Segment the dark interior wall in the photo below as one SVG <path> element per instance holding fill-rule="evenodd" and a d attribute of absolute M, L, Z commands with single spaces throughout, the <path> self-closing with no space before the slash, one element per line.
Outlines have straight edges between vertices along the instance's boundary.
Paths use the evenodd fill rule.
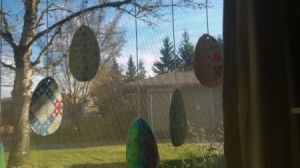
<path fill-rule="evenodd" d="M 291 74 L 290 79 L 290 92 L 291 107 L 300 107 L 300 55 L 299 51 L 300 47 L 300 40 L 299 42 L 300 36 L 300 0 L 293 0 L 289 2 L 287 11 L 288 19 L 287 18 L 288 34 L 288 46 L 290 47 L 289 62 L 289 73 Z M 300 114 L 292 114 L 291 119 L 291 138 L 291 145 L 292 159 L 291 157 L 293 167 L 300 167 L 300 163 L 298 162 L 300 153 Z"/>
<path fill-rule="evenodd" d="M 225 152 L 227 167 L 256 167 L 269 167 L 273 168 L 290 167 L 296 168 L 300 167 L 299 162 L 299 114 L 291 114 L 291 107 L 299 107 L 298 101 L 300 96 L 299 81 L 300 64 L 299 61 L 299 2 L 294 0 L 288 1 L 282 1 L 278 0 L 268 1 L 261 0 L 249 1 L 230 0 L 224 2 L 224 66 L 223 97 L 225 140 Z"/>

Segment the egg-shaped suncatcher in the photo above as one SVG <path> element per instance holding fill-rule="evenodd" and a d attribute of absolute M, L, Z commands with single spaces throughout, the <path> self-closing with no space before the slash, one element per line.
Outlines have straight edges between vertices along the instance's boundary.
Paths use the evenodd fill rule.
<path fill-rule="evenodd" d="M 97 73 L 100 63 L 100 51 L 97 39 L 92 29 L 85 25 L 83 25 L 77 29 L 74 35 L 70 46 L 69 53 L 69 68 L 74 78 L 78 81 L 84 82 L 89 81 L 93 79 Z"/>
<path fill-rule="evenodd" d="M 157 144 L 153 134 L 150 128 L 146 122 L 142 119 L 136 119 L 132 124 L 129 130 L 126 147 L 126 159 L 128 167 L 129 168 L 158 168 L 159 164 L 159 156 Z"/>
<path fill-rule="evenodd" d="M 186 138 L 187 134 L 187 125 L 186 112 L 182 95 L 179 89 L 176 89 L 173 94 L 171 102 L 169 117 L 169 125 L 171 140 L 174 147 L 176 147 L 181 146 L 184 142 Z"/>
<path fill-rule="evenodd" d="M 54 133 L 59 127 L 61 123 L 63 114 L 63 107 L 62 96 L 59 89 L 58 85 L 55 80 L 51 77 L 47 77 L 45 78 L 39 82 L 33 93 L 32 98 L 30 103 L 29 120 L 30 125 L 33 131 L 37 134 L 43 136 L 49 135 Z"/>
<path fill-rule="evenodd" d="M 208 10 L 208 0 L 206 0 L 206 6 L 205 4 L 206 14 L 206 18 L 207 34 L 203 34 L 199 39 L 196 45 L 195 50 L 195 54 L 193 63 L 194 69 L 195 74 L 200 83 L 207 87 L 216 87 L 220 85 L 221 85 L 223 76 L 223 52 L 217 40 L 211 36 L 209 34 Z"/>
<path fill-rule="evenodd" d="M 200 82 L 202 84 L 207 87 L 214 87 L 218 86 L 222 83 L 223 71 L 223 53 L 221 48 L 216 39 L 211 36 L 207 34 L 203 34 L 199 39 L 196 45 L 195 51 L 194 66 L 194 71 L 197 78 Z"/>
<path fill-rule="evenodd" d="M 175 147 L 177 147 L 181 146 L 184 142 L 186 138 L 187 132 L 187 125 L 186 112 L 184 104 L 184 100 L 180 91 L 177 85 L 177 80 L 176 73 L 177 67 L 175 63 L 175 70 L 174 75 L 175 80 L 176 88 L 173 94 L 170 107 L 169 116 L 169 128 L 172 145 Z M 174 55 L 176 55 L 175 48 L 176 48 L 175 41 L 175 33 L 174 20 L 173 1 L 171 1 L 172 3 L 172 21 L 173 35 Z"/>

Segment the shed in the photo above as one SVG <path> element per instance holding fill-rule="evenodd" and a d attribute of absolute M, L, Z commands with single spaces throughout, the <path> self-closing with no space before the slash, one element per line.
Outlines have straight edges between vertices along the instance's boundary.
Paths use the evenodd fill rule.
<path fill-rule="evenodd" d="M 188 120 L 194 127 L 196 129 L 204 128 L 207 133 L 212 133 L 218 130 L 222 123 L 223 118 L 222 111 L 222 86 L 211 88 L 203 86 L 197 79 L 193 71 L 189 71 L 187 72 L 172 72 L 166 73 L 145 79 L 128 83 L 125 87 L 126 99 L 130 102 L 131 108 L 137 112 L 137 117 L 140 110 L 140 116 L 148 122 L 154 133 L 159 138 L 169 138 L 169 112 L 172 95 L 175 89 L 179 88 L 183 96 Z M 138 94 L 138 89 L 139 91 L 139 97 Z"/>

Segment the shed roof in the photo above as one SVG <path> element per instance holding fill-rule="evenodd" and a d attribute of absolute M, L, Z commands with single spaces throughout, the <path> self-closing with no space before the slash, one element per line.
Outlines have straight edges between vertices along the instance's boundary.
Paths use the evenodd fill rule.
<path fill-rule="evenodd" d="M 202 86 L 196 77 L 194 71 L 188 71 L 186 72 L 176 72 L 176 79 L 175 76 L 175 72 L 170 72 L 159 75 L 145 79 L 139 80 L 139 85 L 142 86 L 162 86 L 179 85 L 197 85 Z M 136 86 L 138 83 L 138 81 L 134 81 L 127 84 L 129 86 Z"/>

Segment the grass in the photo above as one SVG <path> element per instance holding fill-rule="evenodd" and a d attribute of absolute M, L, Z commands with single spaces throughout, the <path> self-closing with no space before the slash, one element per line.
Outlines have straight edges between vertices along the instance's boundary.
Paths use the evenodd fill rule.
<path fill-rule="evenodd" d="M 44 137 L 36 135 L 37 134 L 32 133 L 31 140 L 31 145 L 66 144 L 88 143 L 92 142 L 107 141 L 121 141 L 119 140 L 125 141 L 127 136 L 128 130 L 132 121 L 134 117 L 130 117 L 129 115 L 123 114 L 117 114 L 119 115 L 100 118 L 94 117 L 88 120 L 83 120 L 78 123 L 80 127 L 81 131 L 75 130 L 74 124 L 69 124 L 62 126 L 53 134 Z"/>
<path fill-rule="evenodd" d="M 74 125 L 68 124 L 60 127 L 54 134 L 43 137 L 44 136 L 38 136 L 32 133 L 31 140 L 30 162 L 33 168 L 126 168 L 126 148 L 124 144 L 126 141 L 128 129 L 134 117 L 126 114 L 119 114 L 114 116 L 99 118 L 95 118 L 79 122 L 82 131 L 74 130 Z M 162 143 L 167 141 L 158 140 L 157 139 L 160 157 L 160 168 L 225 168 L 223 153 L 220 154 L 215 148 L 205 147 L 203 145 L 199 140 L 203 135 L 207 135 L 207 131 L 201 131 L 195 130 L 191 126 L 190 136 L 196 139 L 195 143 L 186 144 L 175 149 L 170 143 Z M 54 145 L 55 150 L 46 148 Z M 42 150 L 33 150 L 35 149 L 44 149 Z"/>
<path fill-rule="evenodd" d="M 103 168 L 126 168 L 126 149 L 125 145 L 114 145 L 110 146 L 106 146 L 83 148 L 66 149 L 46 150 L 32 150 L 30 154 L 31 162 L 32 166 L 38 168 Z M 158 144 L 159 151 L 160 157 L 160 168 L 167 168 L 182 167 L 182 159 L 189 164 L 193 164 L 193 159 L 197 159 L 199 160 L 203 159 L 203 153 L 193 144 L 186 144 L 180 147 L 175 148 L 170 144 Z"/>

